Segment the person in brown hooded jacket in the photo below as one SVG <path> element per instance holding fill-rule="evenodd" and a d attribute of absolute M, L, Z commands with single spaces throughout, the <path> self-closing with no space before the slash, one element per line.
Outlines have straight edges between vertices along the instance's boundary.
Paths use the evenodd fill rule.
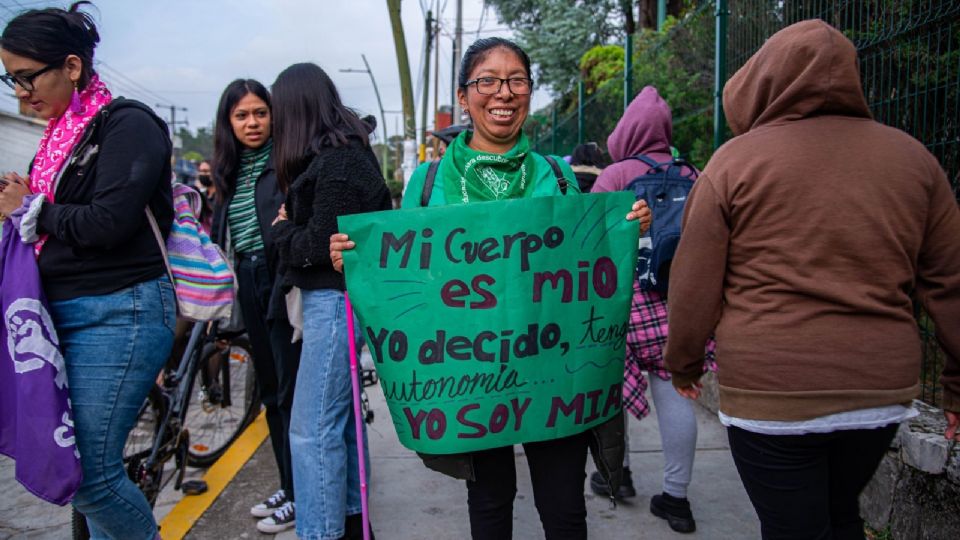
<path fill-rule="evenodd" d="M 956 439 L 960 401 L 960 210 L 942 168 L 922 144 L 903 132 L 873 121 L 861 87 L 855 46 L 838 31 L 818 19 L 797 23 L 775 34 L 727 83 L 723 95 L 725 115 L 736 137 L 718 150 L 691 191 L 686 207 L 682 239 L 672 266 L 669 305 L 670 330 L 665 359 L 680 394 L 697 397 L 705 341 L 716 329 L 721 421 L 727 426 L 732 454 L 743 482 L 760 519 L 763 538 L 864 538 L 857 496 L 873 474 L 901 422 L 917 414 L 909 405 L 918 394 L 921 347 L 911 299 L 917 298 L 934 321 L 946 359 L 942 379 L 948 438 Z"/>

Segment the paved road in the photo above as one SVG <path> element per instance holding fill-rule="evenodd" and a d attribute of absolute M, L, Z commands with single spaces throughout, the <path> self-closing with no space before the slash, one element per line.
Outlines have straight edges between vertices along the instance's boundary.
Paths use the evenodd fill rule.
<path fill-rule="evenodd" d="M 607 501 L 587 493 L 588 523 L 592 540 L 704 538 L 709 539 L 759 538 L 759 524 L 739 480 L 728 449 L 725 434 L 714 415 L 696 407 L 700 432 L 693 482 L 689 491 L 699 531 L 689 536 L 674 534 L 665 522 L 648 513 L 649 497 L 660 491 L 662 459 L 657 423 L 653 415 L 642 422 L 630 421 L 631 463 L 639 496 L 612 509 Z M 465 487 L 460 482 L 425 469 L 415 455 L 399 445 L 379 387 L 368 388 L 376 419 L 369 429 L 372 464 L 370 504 L 374 529 L 380 540 L 453 539 L 469 538 Z M 255 520 L 247 512 L 251 505 L 276 488 L 273 457 L 266 441 L 189 532 L 186 538 L 214 540 L 268 538 L 255 530 Z M 14 481 L 11 460 L 0 458 L 0 539 L 69 539 L 70 511 L 35 499 Z M 523 451 L 517 446 L 518 492 L 514 518 L 516 539 L 544 538 L 533 502 Z M 160 520 L 181 497 L 169 490 L 162 495 L 155 513 Z M 278 540 L 293 540 L 296 534 L 290 531 L 277 535 Z"/>

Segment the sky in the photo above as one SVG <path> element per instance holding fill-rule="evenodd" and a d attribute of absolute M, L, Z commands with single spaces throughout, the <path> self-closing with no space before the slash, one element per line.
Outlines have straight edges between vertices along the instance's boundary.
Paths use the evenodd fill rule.
<path fill-rule="evenodd" d="M 115 94 L 135 98 L 155 107 L 163 118 L 170 120 L 170 108 L 157 108 L 157 104 L 185 107 L 189 110 L 176 112 L 176 120 L 188 119 L 190 129 L 212 125 L 221 91 L 235 78 L 256 78 L 269 87 L 281 70 L 293 63 L 311 61 L 325 69 L 337 86 L 346 105 L 379 118 L 379 110 L 369 76 L 365 73 L 342 73 L 339 69 L 364 69 L 361 53 L 366 55 L 379 89 L 385 111 L 400 111 L 402 107 L 395 48 L 385 0 L 94 0 L 95 9 L 91 9 L 102 39 L 95 53 L 95 66 Z M 421 71 L 426 8 L 440 9 L 441 31 L 439 65 L 439 104 L 450 104 L 451 43 L 455 24 L 456 0 L 402 0 L 401 9 L 419 122 Z M 494 9 L 485 7 L 483 0 L 463 0 L 464 48 L 479 37 L 511 37 L 511 32 L 498 22 Z M 70 5 L 60 1 L 0 0 L 0 26 L 26 8 Z M 16 111 L 16 100 L 5 86 L 0 94 L 0 110 Z M 401 130 L 400 114 L 386 113 L 388 136 Z M 542 89 L 534 99 L 534 108 L 550 99 Z M 430 108 L 432 112 L 433 93 L 431 81 Z"/>

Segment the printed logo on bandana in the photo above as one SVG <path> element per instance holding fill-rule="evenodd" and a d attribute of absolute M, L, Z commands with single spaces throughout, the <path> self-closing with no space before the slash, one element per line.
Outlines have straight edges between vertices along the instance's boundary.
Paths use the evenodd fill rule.
<path fill-rule="evenodd" d="M 468 204 L 469 198 L 467 187 L 467 177 L 471 172 L 492 195 L 495 200 L 509 198 L 509 191 L 510 183 L 505 174 L 498 174 L 494 167 L 487 165 L 486 162 L 497 164 L 506 164 L 510 161 L 497 154 L 483 154 L 470 159 L 466 164 L 461 180 L 461 192 L 463 197 L 462 202 Z M 527 176 L 526 164 L 522 163 L 520 167 L 521 176 L 520 183 L 521 192 L 526 188 Z"/>

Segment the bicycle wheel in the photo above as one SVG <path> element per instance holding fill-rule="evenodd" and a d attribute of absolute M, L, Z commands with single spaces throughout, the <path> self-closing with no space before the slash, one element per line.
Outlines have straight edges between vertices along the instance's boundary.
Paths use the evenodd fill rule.
<path fill-rule="evenodd" d="M 188 451 L 188 464 L 197 467 L 208 467 L 216 461 L 256 416 L 260 409 L 259 395 L 256 388 L 252 348 L 245 338 L 235 338 L 223 349 L 211 344 L 204 349 L 190 392 L 184 425 L 190 434 L 190 443 Z"/>
<path fill-rule="evenodd" d="M 144 463 L 149 457 L 157 437 L 161 435 L 161 423 L 166 415 L 167 403 L 161 388 L 155 385 L 151 389 L 138 415 L 137 420 L 127 437 L 123 452 L 123 460 L 128 477 L 139 487 L 144 494 L 150 506 L 154 506 L 162 484 L 162 475 L 147 469 Z"/>

